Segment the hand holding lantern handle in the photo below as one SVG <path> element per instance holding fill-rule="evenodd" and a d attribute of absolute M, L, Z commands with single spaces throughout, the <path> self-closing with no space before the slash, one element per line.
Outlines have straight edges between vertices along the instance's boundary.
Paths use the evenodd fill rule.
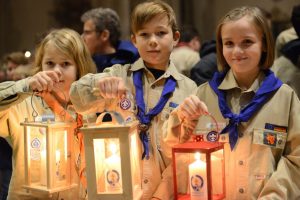
<path fill-rule="evenodd" d="M 122 78 L 118 77 L 104 77 L 97 81 L 95 85 L 97 87 L 93 88 L 92 93 L 95 95 L 100 95 L 104 98 L 121 98 L 125 97 L 127 89 L 125 86 L 125 84 Z"/>
<path fill-rule="evenodd" d="M 209 115 L 209 113 L 206 104 L 200 100 L 197 96 L 193 95 L 191 95 L 185 99 L 180 105 L 178 109 L 178 113 L 181 120 L 185 119 L 190 121 L 198 119 L 201 115 Z"/>
<path fill-rule="evenodd" d="M 205 118 L 209 117 L 212 122 L 212 124 L 214 124 L 215 133 L 219 135 L 219 129 L 218 124 L 216 120 L 208 111 L 208 109 L 205 103 L 201 101 L 198 97 L 194 95 L 190 95 L 190 96 L 186 98 L 183 102 L 178 108 L 178 116 L 181 121 L 184 125 L 188 138 L 193 134 L 197 137 L 201 138 L 198 140 L 203 140 L 202 136 L 203 137 L 203 135 L 195 134 L 194 130 L 199 122 L 200 123 L 208 119 L 202 119 L 203 117 Z"/>

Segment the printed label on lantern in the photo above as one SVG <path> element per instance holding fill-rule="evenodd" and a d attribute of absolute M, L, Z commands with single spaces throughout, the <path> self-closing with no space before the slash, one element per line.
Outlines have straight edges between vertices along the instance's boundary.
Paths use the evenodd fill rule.
<path fill-rule="evenodd" d="M 38 138 L 34 138 L 31 142 L 30 156 L 31 160 L 40 160 L 40 151 L 41 143 L 39 139 Z"/>

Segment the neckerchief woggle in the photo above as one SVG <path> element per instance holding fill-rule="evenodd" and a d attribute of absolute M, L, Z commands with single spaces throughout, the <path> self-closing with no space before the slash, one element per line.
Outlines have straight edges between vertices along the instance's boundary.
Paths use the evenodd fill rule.
<path fill-rule="evenodd" d="M 221 132 L 221 134 L 229 132 L 229 142 L 232 151 L 238 139 L 238 125 L 242 122 L 247 122 L 264 104 L 272 95 L 274 91 L 275 91 L 281 87 L 282 83 L 279 79 L 275 77 L 273 72 L 270 70 L 264 70 L 265 78 L 252 100 L 247 106 L 240 111 L 240 114 L 236 114 L 231 111 L 227 104 L 226 99 L 226 92 L 217 88 L 222 82 L 225 76 L 226 76 L 226 72 L 216 72 L 211 80 L 209 84 L 214 91 L 218 97 L 218 101 L 220 110 L 224 118 L 229 118 L 229 123 Z"/>
<path fill-rule="evenodd" d="M 154 117 L 161 112 L 171 95 L 175 89 L 176 85 L 176 80 L 171 76 L 166 80 L 161 96 L 158 102 L 154 108 L 152 109 L 146 114 L 146 108 L 144 99 L 143 84 L 142 80 L 143 70 L 141 69 L 133 72 L 133 80 L 136 91 L 136 101 L 138 109 L 137 117 L 141 125 L 142 125 L 148 128 L 140 129 L 140 139 L 143 145 L 144 151 L 142 155 L 142 159 L 147 158 L 145 159 L 149 159 L 149 140 L 147 132 L 150 125 L 150 123 L 153 118 Z"/>

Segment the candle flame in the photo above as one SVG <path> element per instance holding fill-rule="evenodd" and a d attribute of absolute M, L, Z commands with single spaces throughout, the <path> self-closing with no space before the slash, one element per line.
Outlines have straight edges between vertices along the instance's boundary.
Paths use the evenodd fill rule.
<path fill-rule="evenodd" d="M 112 154 L 116 154 L 117 150 L 117 145 L 116 144 L 112 142 L 112 143 L 109 144 L 109 148 Z"/>
<path fill-rule="evenodd" d="M 198 152 L 196 152 L 194 157 L 195 157 L 196 160 L 200 160 L 200 153 Z"/>

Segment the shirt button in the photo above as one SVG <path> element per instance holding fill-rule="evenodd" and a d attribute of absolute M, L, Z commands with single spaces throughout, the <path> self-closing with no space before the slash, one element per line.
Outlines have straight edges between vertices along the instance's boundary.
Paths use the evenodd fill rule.
<path fill-rule="evenodd" d="M 240 132 L 238 133 L 239 137 L 243 137 L 244 135 L 244 133 Z"/>
<path fill-rule="evenodd" d="M 144 182 L 146 185 L 148 183 L 148 179 L 145 179 Z"/>
<path fill-rule="evenodd" d="M 244 193 L 244 189 L 242 188 L 240 188 L 239 191 L 239 193 Z"/>
<path fill-rule="evenodd" d="M 155 89 L 155 85 L 151 85 L 151 88 L 154 89 Z"/>
<path fill-rule="evenodd" d="M 243 165 L 245 163 L 241 160 L 237 163 L 239 163 L 239 165 Z"/>

